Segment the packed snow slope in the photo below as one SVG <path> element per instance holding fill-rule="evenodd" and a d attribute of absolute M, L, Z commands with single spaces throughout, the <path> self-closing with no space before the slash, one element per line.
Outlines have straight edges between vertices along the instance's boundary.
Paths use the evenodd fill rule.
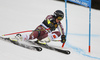
<path fill-rule="evenodd" d="M 23 48 L 7 42 L 0 40 L 0 60 L 49 60 L 68 60 L 100 60 L 100 47 L 99 49 L 100 43 L 100 11 L 92 9 L 91 22 L 92 25 L 91 30 L 92 35 L 91 36 L 91 53 L 88 53 L 88 41 L 89 23 L 89 9 L 85 7 L 81 6 L 73 5 L 75 4 L 69 4 L 68 2 L 67 6 L 68 28 L 68 34 L 67 41 L 65 45 L 64 49 L 67 49 L 71 51 L 71 54 L 69 55 L 67 55 L 53 51 L 43 48 L 43 51 L 41 52 L 34 51 Z M 41 23 L 45 18 L 47 15 L 52 14 L 53 14 L 54 11 L 58 9 L 63 11 L 64 13 L 65 9 L 64 2 L 62 2 L 51 0 L 17 0 L 0 0 L 0 35 L 2 35 L 8 33 L 17 32 L 27 30 L 34 30 L 37 26 L 41 24 Z M 53 46 L 57 46 L 61 47 L 62 44 L 59 42 L 50 42 L 49 44 Z M 63 24 L 64 29 L 66 32 L 66 27 L 65 18 L 61 21 Z"/>

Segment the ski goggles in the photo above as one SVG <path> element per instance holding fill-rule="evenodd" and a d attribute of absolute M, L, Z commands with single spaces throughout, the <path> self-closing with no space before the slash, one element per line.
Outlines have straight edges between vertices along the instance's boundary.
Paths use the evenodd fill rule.
<path fill-rule="evenodd" d="M 58 20 L 62 20 L 64 18 L 60 17 L 57 17 Z"/>

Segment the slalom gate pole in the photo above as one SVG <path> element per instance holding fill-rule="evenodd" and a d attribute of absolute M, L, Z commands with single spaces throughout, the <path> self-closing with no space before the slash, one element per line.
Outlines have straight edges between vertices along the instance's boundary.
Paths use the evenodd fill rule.
<path fill-rule="evenodd" d="M 68 26 L 67 19 L 67 0 L 65 0 L 65 12 L 66 24 L 66 41 L 67 39 L 67 33 L 68 28 L 67 24 Z M 63 43 L 62 45 L 62 49 L 64 47 L 65 43 Z"/>
<path fill-rule="evenodd" d="M 91 0 L 89 0 L 89 51 L 88 51 L 90 54 L 91 50 Z"/>

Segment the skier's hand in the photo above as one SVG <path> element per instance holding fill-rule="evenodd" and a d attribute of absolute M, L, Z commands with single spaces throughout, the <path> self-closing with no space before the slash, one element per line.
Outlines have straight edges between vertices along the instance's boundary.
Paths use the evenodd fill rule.
<path fill-rule="evenodd" d="M 64 43 L 66 42 L 66 37 L 67 36 L 63 35 L 61 37 L 61 42 Z"/>

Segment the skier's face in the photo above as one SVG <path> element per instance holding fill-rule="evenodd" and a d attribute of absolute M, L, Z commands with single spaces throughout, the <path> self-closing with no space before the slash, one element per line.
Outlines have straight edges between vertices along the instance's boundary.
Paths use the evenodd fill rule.
<path fill-rule="evenodd" d="M 56 21 L 57 23 L 61 21 L 62 19 L 62 17 L 58 17 L 57 19 L 56 17 Z"/>
<path fill-rule="evenodd" d="M 56 19 L 56 21 L 58 24 L 61 20 Z"/>

